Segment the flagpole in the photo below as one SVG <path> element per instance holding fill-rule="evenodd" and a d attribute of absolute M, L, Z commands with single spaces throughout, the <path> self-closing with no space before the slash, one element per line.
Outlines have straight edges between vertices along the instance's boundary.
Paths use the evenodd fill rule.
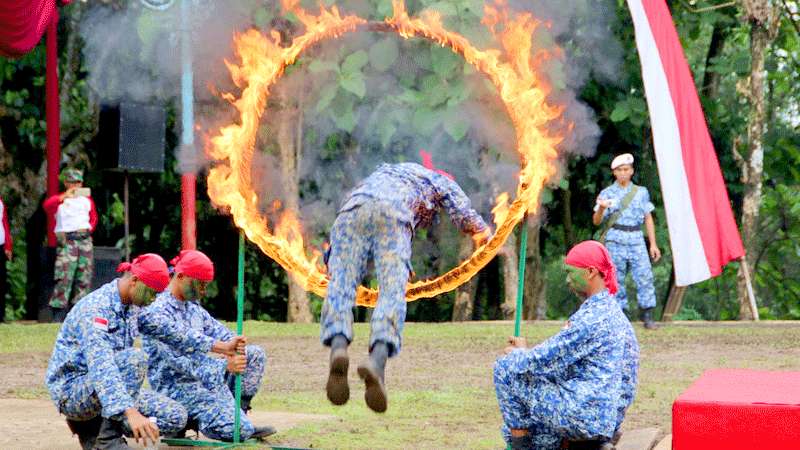
<path fill-rule="evenodd" d="M 740 261 L 741 263 L 741 269 L 744 275 L 745 282 L 746 286 L 746 290 L 748 295 L 749 301 L 749 305 L 754 321 L 759 321 L 759 314 L 753 288 L 751 282 L 749 268 L 747 263 L 746 256 L 742 256 Z"/>

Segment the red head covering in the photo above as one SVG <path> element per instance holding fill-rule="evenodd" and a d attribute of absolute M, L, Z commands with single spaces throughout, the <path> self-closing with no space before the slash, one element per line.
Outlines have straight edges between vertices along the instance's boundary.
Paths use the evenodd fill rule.
<path fill-rule="evenodd" d="M 442 170 L 436 168 L 432 160 L 432 155 L 424 150 L 420 150 L 419 153 L 422 159 L 422 165 L 426 168 L 442 175 L 454 181 L 455 181 L 454 176 L 449 173 Z"/>
<path fill-rule="evenodd" d="M 123 262 L 117 267 L 117 272 L 130 272 L 142 281 L 147 286 L 159 292 L 163 291 L 169 285 L 169 273 L 166 263 L 158 254 L 148 253 L 136 257 L 131 263 Z"/>
<path fill-rule="evenodd" d="M 601 242 L 591 241 L 584 241 L 574 246 L 568 253 L 565 259 L 565 263 L 571 266 L 581 268 L 596 268 L 603 276 L 605 285 L 611 294 L 615 294 L 618 290 L 615 267 L 607 250 Z"/>
<path fill-rule="evenodd" d="M 212 261 L 202 252 L 195 250 L 182 250 L 180 254 L 171 260 L 169 264 L 173 265 L 176 273 L 181 273 L 192 278 L 202 281 L 209 282 L 214 279 L 214 267 Z"/>

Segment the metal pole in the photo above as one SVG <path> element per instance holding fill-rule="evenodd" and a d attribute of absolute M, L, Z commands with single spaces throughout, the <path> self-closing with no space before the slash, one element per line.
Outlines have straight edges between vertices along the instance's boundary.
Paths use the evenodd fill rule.
<path fill-rule="evenodd" d="M 192 30 L 191 17 L 191 5 L 190 0 L 180 0 L 180 31 L 181 59 L 182 69 L 181 84 L 182 116 L 181 153 L 184 158 L 189 158 L 191 164 L 182 166 L 183 171 L 181 183 L 182 213 L 182 249 L 196 249 L 196 215 L 195 211 L 196 189 L 194 135 L 193 90 L 193 72 L 191 46 L 191 34 Z"/>
<path fill-rule="evenodd" d="M 125 252 L 125 258 L 126 262 L 130 262 L 130 242 L 129 197 L 129 175 L 127 171 L 124 171 L 124 187 L 123 191 L 124 213 L 124 230 Z"/>
<path fill-rule="evenodd" d="M 528 234 L 527 217 L 527 212 L 521 222 L 522 229 L 520 238 L 518 274 L 519 279 L 518 284 L 517 301 L 515 315 L 515 323 L 514 336 L 520 336 L 521 321 L 523 305 L 524 291 L 524 280 L 526 264 L 527 234 Z"/>
<path fill-rule="evenodd" d="M 244 249 L 244 232 L 240 231 L 238 251 L 238 270 L 237 293 L 237 335 L 242 335 L 243 331 L 244 286 Z M 235 378 L 235 403 L 234 420 L 233 443 L 240 443 L 241 398 L 242 390 L 242 385 L 241 374 L 237 374 Z"/>

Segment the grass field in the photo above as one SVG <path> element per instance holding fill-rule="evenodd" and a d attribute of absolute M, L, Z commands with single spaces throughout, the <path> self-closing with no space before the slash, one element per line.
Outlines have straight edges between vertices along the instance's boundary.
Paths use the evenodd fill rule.
<path fill-rule="evenodd" d="M 255 401 L 255 409 L 332 415 L 336 419 L 307 423 L 278 434 L 272 443 L 320 448 L 501 448 L 502 444 L 499 433 L 500 420 L 491 379 L 492 364 L 514 326 L 507 322 L 492 322 L 431 324 L 407 323 L 403 352 L 388 365 L 389 411 L 382 415 L 373 414 L 363 403 L 363 390 L 353 368 L 366 356 L 367 327 L 363 324 L 356 325 L 356 339 L 351 349 L 351 400 L 346 406 L 335 407 L 328 403 L 324 390 L 328 354 L 318 343 L 318 325 L 301 325 L 255 322 L 245 322 L 245 332 L 253 342 L 265 346 L 269 357 L 264 386 Z M 688 322 L 668 325 L 652 333 L 636 326 L 641 348 L 640 382 L 636 400 L 628 413 L 623 430 L 653 426 L 669 431 L 671 406 L 673 399 L 706 369 L 720 367 L 786 370 L 800 370 L 800 324 L 784 322 L 739 323 L 709 323 Z M 57 325 L 0 325 L 0 398 L 48 398 L 43 380 Z M 523 333 L 532 344 L 559 331 L 560 322 L 524 323 Z"/>

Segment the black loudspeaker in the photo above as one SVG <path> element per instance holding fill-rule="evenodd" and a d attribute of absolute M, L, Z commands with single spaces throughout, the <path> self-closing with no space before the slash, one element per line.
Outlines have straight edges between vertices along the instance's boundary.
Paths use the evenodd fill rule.
<path fill-rule="evenodd" d="M 98 147 L 99 161 L 101 168 L 113 170 L 143 173 L 164 172 L 164 158 L 166 123 L 166 113 L 164 107 L 136 103 L 124 102 L 117 105 L 107 105 L 101 106 L 99 125 Z"/>
<path fill-rule="evenodd" d="M 105 247 L 95 246 L 93 250 L 94 256 L 94 271 L 92 281 L 92 290 L 96 289 L 120 276 L 121 275 L 115 271 L 122 260 L 122 250 L 115 247 Z"/>

